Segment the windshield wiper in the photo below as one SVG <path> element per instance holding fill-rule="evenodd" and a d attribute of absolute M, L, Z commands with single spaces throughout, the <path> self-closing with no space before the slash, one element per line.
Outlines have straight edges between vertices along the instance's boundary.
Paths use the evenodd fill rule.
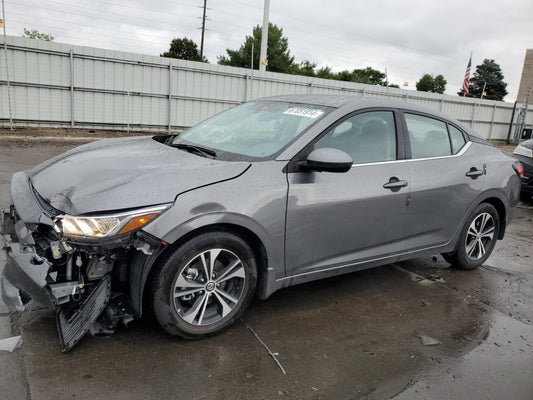
<path fill-rule="evenodd" d="M 182 150 L 197 154 L 205 157 L 212 158 L 216 158 L 217 156 L 216 152 L 210 149 L 205 148 L 200 146 L 182 143 L 172 143 L 167 145 L 169 145 L 169 146 L 181 149 Z"/>

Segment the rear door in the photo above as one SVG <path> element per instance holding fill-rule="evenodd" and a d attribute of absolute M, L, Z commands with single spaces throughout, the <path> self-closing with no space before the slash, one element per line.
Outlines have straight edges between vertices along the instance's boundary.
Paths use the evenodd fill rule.
<path fill-rule="evenodd" d="M 404 130 L 406 134 L 407 153 L 412 157 L 407 163 L 411 180 L 411 200 L 407 209 L 409 222 L 406 226 L 406 238 L 404 242 L 404 251 L 414 250 L 441 245 L 449 242 L 460 225 L 469 207 L 482 189 L 485 179 L 486 166 L 474 147 L 467 141 L 465 134 L 451 123 L 425 115 L 412 113 L 405 111 L 403 115 Z"/>
<path fill-rule="evenodd" d="M 354 161 L 352 168 L 344 173 L 312 172 L 289 172 L 287 176 L 289 184 L 286 227 L 286 271 L 288 276 L 315 272 L 324 269 L 352 265 L 367 260 L 389 256 L 400 252 L 403 235 L 409 189 L 409 172 L 404 158 L 403 141 L 398 140 L 394 110 L 375 110 L 359 113 L 339 122 L 303 151 L 304 157 L 316 148 L 337 148 L 349 154 Z"/>

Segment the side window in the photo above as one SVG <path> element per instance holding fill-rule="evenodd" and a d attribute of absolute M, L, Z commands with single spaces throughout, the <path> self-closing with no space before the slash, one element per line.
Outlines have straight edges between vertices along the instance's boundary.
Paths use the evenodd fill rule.
<path fill-rule="evenodd" d="M 355 164 L 396 160 L 396 130 L 394 120 L 394 115 L 392 111 L 374 111 L 358 114 L 342 122 L 334 127 L 315 143 L 315 149 L 322 148 L 336 148 L 345 152 L 350 155 Z"/>
<path fill-rule="evenodd" d="M 444 156 L 451 155 L 451 148 L 447 128 L 445 123 L 438 120 L 427 117 L 406 113 L 405 118 L 409 135 L 411 148 L 412 158 L 420 158 Z"/>
<path fill-rule="evenodd" d="M 452 148 L 452 153 L 456 155 L 465 144 L 466 143 L 463 135 L 462 132 L 453 126 L 452 125 L 448 125 L 450 136 L 450 140 Z"/>

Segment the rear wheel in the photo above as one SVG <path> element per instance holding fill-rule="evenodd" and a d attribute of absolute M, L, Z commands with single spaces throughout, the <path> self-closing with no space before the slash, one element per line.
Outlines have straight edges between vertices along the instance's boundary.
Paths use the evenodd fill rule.
<path fill-rule="evenodd" d="M 456 251 L 452 253 L 443 254 L 443 256 L 452 266 L 463 269 L 474 269 L 483 264 L 488 258 L 492 252 L 496 243 L 498 237 L 500 226 L 500 220 L 496 209 L 491 204 L 485 203 L 478 205 L 464 226 L 460 236 L 458 246 Z"/>
<path fill-rule="evenodd" d="M 257 277 L 257 268 L 254 253 L 243 239 L 229 232 L 212 232 L 202 234 L 186 242 L 164 260 L 152 282 L 153 307 L 156 318 L 163 328 L 171 334 L 190 339 L 197 339 L 218 333 L 227 328 L 237 320 L 246 309 L 254 295 Z"/>

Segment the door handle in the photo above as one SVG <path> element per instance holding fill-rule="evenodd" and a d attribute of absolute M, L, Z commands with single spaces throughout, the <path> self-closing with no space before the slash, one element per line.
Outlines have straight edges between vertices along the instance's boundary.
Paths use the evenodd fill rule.
<path fill-rule="evenodd" d="M 481 170 L 476 169 L 478 168 L 472 167 L 465 175 L 470 178 L 475 179 L 479 176 L 483 175 L 485 173 L 483 172 L 485 171 Z"/>
<path fill-rule="evenodd" d="M 391 177 L 389 181 L 383 185 L 383 188 L 389 189 L 394 191 L 395 190 L 399 190 L 400 188 L 408 186 L 408 182 L 404 180 L 399 180 L 399 179 L 395 177 Z"/>

